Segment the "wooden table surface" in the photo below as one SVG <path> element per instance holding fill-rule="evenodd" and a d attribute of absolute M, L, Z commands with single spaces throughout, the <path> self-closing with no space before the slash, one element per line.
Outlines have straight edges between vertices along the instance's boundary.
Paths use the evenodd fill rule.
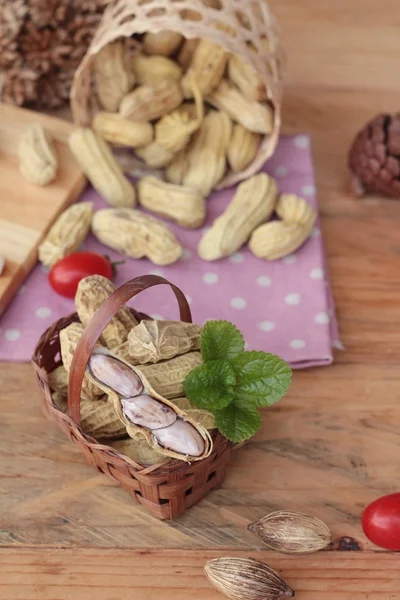
<path fill-rule="evenodd" d="M 222 555 L 258 556 L 279 570 L 301 599 L 355 600 L 400 598 L 399 556 L 372 547 L 360 531 L 360 514 L 370 500 L 400 488 L 400 284 L 400 202 L 375 198 L 359 201 L 349 195 L 346 153 L 353 135 L 366 120 L 378 112 L 399 110 L 400 9 L 397 0 L 301 0 L 271 1 L 282 26 L 288 60 L 284 108 L 284 132 L 306 131 L 311 133 L 324 237 L 345 352 L 336 352 L 334 366 L 296 372 L 290 394 L 275 408 L 269 409 L 262 431 L 246 446 L 235 453 L 225 485 L 173 523 L 158 522 L 104 476 L 92 471 L 57 428 L 47 423 L 39 410 L 40 397 L 30 365 L 0 364 L 0 596 L 3 600 L 128 599 L 149 600 L 217 599 L 222 597 L 208 585 L 202 571 L 206 559 Z M 301 510 L 322 518 L 330 527 L 336 541 L 347 535 L 361 551 L 324 552 L 306 557 L 290 557 L 264 552 L 258 539 L 245 529 L 248 523 L 275 509 Z"/>

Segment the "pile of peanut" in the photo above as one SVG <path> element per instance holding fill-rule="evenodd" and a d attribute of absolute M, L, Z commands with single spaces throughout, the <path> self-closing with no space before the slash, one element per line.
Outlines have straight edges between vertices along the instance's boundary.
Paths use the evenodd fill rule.
<path fill-rule="evenodd" d="M 95 348 L 100 358 L 102 352 L 108 359 L 108 353 L 122 361 L 114 375 L 107 364 L 92 367 L 96 379 L 87 372 L 84 377 L 81 393 L 81 426 L 87 434 L 117 448 L 137 462 L 144 464 L 152 464 L 165 460 L 165 456 L 177 456 L 157 442 L 149 432 L 154 426 L 158 413 L 152 411 L 154 400 L 168 405 L 160 414 L 159 439 L 166 428 L 162 420 L 167 411 L 175 410 L 179 414 L 184 414 L 200 430 L 212 431 L 216 427 L 212 413 L 194 408 L 184 396 L 183 384 L 186 377 L 191 370 L 202 362 L 200 351 L 200 326 L 191 323 L 144 320 L 139 323 L 128 308 L 123 307 L 111 320 L 104 330 Z M 75 300 L 79 322 L 74 322 L 61 330 L 59 335 L 62 364 L 48 376 L 54 403 L 64 411 L 67 405 L 68 381 L 73 356 L 84 329 L 100 306 L 116 290 L 111 281 L 95 274 L 80 281 Z M 135 425 L 126 426 L 126 416 L 116 409 L 116 393 L 126 399 L 132 395 L 132 391 L 123 389 L 125 380 L 124 363 L 134 368 L 134 382 L 139 377 L 145 384 L 146 394 L 141 388 L 135 395 L 140 405 L 140 418 L 151 419 L 152 427 L 146 426 L 141 430 L 136 419 L 131 416 Z M 180 434 L 174 441 L 169 430 L 169 443 L 177 445 Z M 146 402 L 151 405 L 147 411 Z M 132 414 L 133 406 L 128 414 Z M 188 448 L 191 440 L 189 435 Z"/>
<path fill-rule="evenodd" d="M 238 55 L 229 53 L 216 43 L 206 40 L 186 40 L 176 32 L 145 33 L 132 54 L 123 38 L 107 45 L 95 55 L 93 65 L 95 95 L 100 107 L 89 127 L 76 127 L 69 138 L 70 149 L 92 185 L 111 207 L 89 215 L 90 210 L 77 209 L 75 229 L 71 224 L 67 239 L 64 223 L 50 233 L 50 247 L 47 239 L 38 256 L 45 264 L 51 265 L 50 252 L 58 245 L 57 256 L 63 253 L 61 246 L 77 249 L 90 225 L 93 233 L 103 244 L 134 258 L 146 257 L 156 265 L 172 264 L 182 256 L 183 248 L 166 223 L 135 208 L 137 203 L 148 211 L 188 229 L 201 228 L 207 217 L 207 197 L 216 189 L 229 168 L 238 173 L 253 162 L 263 137 L 272 132 L 274 115 L 265 86 L 255 70 Z M 276 182 L 263 172 L 240 183 L 229 206 L 200 241 L 197 252 L 202 259 L 212 261 L 231 255 L 246 243 L 253 255 L 266 260 L 275 260 L 295 251 L 309 236 L 316 218 L 315 212 L 303 199 L 285 194 L 279 197 Z M 21 173 L 37 183 L 46 184 L 54 178 L 57 162 L 51 142 L 39 126 L 21 141 Z M 135 186 L 126 176 L 116 154 L 119 148 L 129 148 L 152 174 L 141 177 Z M 269 222 L 274 212 L 280 217 L 279 221 Z"/>

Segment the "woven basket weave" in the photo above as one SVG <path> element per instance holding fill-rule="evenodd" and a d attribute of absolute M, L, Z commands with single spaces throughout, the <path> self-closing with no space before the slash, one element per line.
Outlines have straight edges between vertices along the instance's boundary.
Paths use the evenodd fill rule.
<path fill-rule="evenodd" d="M 167 460 L 160 465 L 144 467 L 111 447 L 100 443 L 84 432 L 80 425 L 80 396 L 83 377 L 88 360 L 96 342 L 107 323 L 126 302 L 142 291 L 156 285 L 163 284 L 169 285 L 175 293 L 180 309 L 180 320 L 191 323 L 191 313 L 184 295 L 179 289 L 163 278 L 155 275 L 147 275 L 130 281 L 119 287 L 101 306 L 87 326 L 77 346 L 71 366 L 68 394 L 68 414 L 64 413 L 53 401 L 48 375 L 61 363 L 60 353 L 59 332 L 73 322 L 79 319 L 75 313 L 57 321 L 42 335 L 34 351 L 32 361 L 43 396 L 43 409 L 46 417 L 57 424 L 80 450 L 88 463 L 116 481 L 151 513 L 159 519 L 173 519 L 200 500 L 212 489 L 220 486 L 224 480 L 228 466 L 232 444 L 219 433 L 213 434 L 213 450 L 210 456 L 200 461 L 190 464 L 177 460 Z M 139 321 L 148 316 L 132 311 Z"/>
<path fill-rule="evenodd" d="M 99 108 L 94 88 L 92 72 L 93 58 L 104 46 L 120 37 L 129 38 L 134 35 L 147 32 L 156 33 L 163 30 L 170 30 L 180 33 L 187 39 L 197 38 L 210 40 L 219 44 L 228 52 L 238 54 L 258 72 L 266 87 L 269 101 L 274 110 L 273 132 L 265 137 L 254 160 L 245 170 L 236 173 L 229 171 L 217 187 L 228 187 L 256 173 L 274 152 L 280 132 L 283 52 L 280 46 L 279 30 L 266 0 L 115 0 L 106 8 L 100 25 L 82 62 L 76 72 L 71 91 L 71 108 L 75 123 L 81 126 L 90 126 L 94 114 Z M 268 39 L 269 51 L 262 42 Z"/>

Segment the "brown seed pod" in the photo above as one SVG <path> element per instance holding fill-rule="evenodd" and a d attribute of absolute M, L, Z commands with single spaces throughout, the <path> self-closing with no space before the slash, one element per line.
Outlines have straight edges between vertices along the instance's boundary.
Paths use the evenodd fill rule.
<path fill-rule="evenodd" d="M 283 597 L 294 597 L 294 592 L 279 576 L 272 568 L 258 560 L 247 558 L 232 558 L 231 557 L 214 559 L 206 563 L 205 568 L 205 574 L 212 585 L 219 591 L 233 600 L 277 600 Z"/>
<path fill-rule="evenodd" d="M 300 513 L 288 511 L 276 511 L 253 523 L 248 526 L 248 530 L 257 534 L 267 546 L 276 551 L 289 554 L 303 554 L 316 552 L 325 548 L 331 543 L 331 534 L 327 526 L 323 522 L 316 518 Z"/>

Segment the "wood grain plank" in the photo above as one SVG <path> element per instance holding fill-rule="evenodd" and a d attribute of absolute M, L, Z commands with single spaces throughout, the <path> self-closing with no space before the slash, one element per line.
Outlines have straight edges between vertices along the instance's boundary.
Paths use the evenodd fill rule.
<path fill-rule="evenodd" d="M 317 600 L 322 596 L 328 600 L 365 600 L 372 597 L 378 600 L 397 599 L 400 580 L 397 555 L 366 553 L 321 552 L 310 556 L 287 557 L 267 552 L 240 553 L 233 551 L 150 551 L 77 549 L 71 550 L 32 549 L 28 550 L 2 549 L 0 553 L 0 597 L 5 600 L 88 600 L 94 597 L 98 600 L 160 600 L 187 600 L 188 596 L 199 600 L 218 600 L 224 597 L 211 586 L 204 574 L 204 566 L 207 561 L 220 556 L 251 556 L 272 566 L 294 590 L 299 600 Z"/>
<path fill-rule="evenodd" d="M 40 396 L 30 365 L 4 365 L 0 366 L 0 411 L 3 416 L 0 425 L 0 474 L 2 485 L 0 496 L 0 545 L 36 545 L 151 548 L 208 547 L 260 548 L 260 540 L 247 531 L 246 525 L 271 511 L 283 508 L 308 512 L 321 518 L 330 526 L 335 540 L 347 535 L 355 538 L 363 549 L 372 547 L 361 532 L 360 519 L 364 506 L 380 494 L 395 491 L 400 457 L 400 407 L 398 401 L 398 367 L 372 365 L 368 368 L 355 364 L 337 364 L 329 368 L 295 372 L 293 385 L 288 395 L 279 405 L 266 410 L 262 431 L 245 446 L 234 453 L 227 478 L 222 488 L 211 493 L 201 502 L 172 523 L 161 523 L 151 516 L 128 495 L 105 476 L 98 474 L 83 462 L 83 458 L 58 429 L 43 417 L 40 410 Z"/>
<path fill-rule="evenodd" d="M 397 65 L 400 49 L 398 0 L 338 0 L 332 3 L 321 0 L 269 0 L 281 24 L 288 61 L 283 110 L 283 133 L 307 132 L 311 136 L 323 233 L 345 352 L 336 352 L 334 366 L 297 372 L 290 393 L 280 404 L 266 412 L 262 430 L 249 444 L 234 454 L 225 484 L 173 523 L 158 522 L 133 501 L 124 491 L 86 465 L 71 443 L 40 414 L 40 397 L 30 365 L 0 364 L 0 599 L 5 600 L 126 600 L 185 599 L 216 600 L 221 597 L 209 586 L 201 571 L 206 560 L 222 554 L 261 557 L 281 572 L 301 600 L 393 600 L 399 598 L 399 557 L 372 547 L 360 530 L 360 516 L 365 505 L 378 496 L 398 489 L 400 456 L 399 343 L 400 202 L 372 196 L 359 201 L 348 192 L 347 152 L 353 136 L 368 119 L 383 110 L 391 112 L 399 110 Z M 325 552 L 307 557 L 284 557 L 265 553 L 259 539 L 246 531 L 247 524 L 270 511 L 286 507 L 317 515 L 329 525 L 335 540 L 351 535 L 363 550 L 352 553 Z M 67 121 L 56 120 L 56 136 L 65 140 L 69 129 Z M 28 114 L 21 113 L 21 128 Z M 4 139 L 11 135 L 3 128 Z"/>
<path fill-rule="evenodd" d="M 58 215 L 77 198 L 86 181 L 80 168 L 71 153 L 66 142 L 68 134 L 71 130 L 71 124 L 60 119 L 5 105 L 0 105 L 0 245 L 0 255 L 6 259 L 4 274 L 0 280 L 0 316 L 18 289 L 27 273 L 32 269 L 37 260 L 37 248 Z M 19 170 L 17 152 L 20 136 L 26 127 L 35 122 L 41 122 L 53 136 L 55 149 L 59 162 L 56 179 L 47 186 L 36 186 L 24 179 Z"/>

